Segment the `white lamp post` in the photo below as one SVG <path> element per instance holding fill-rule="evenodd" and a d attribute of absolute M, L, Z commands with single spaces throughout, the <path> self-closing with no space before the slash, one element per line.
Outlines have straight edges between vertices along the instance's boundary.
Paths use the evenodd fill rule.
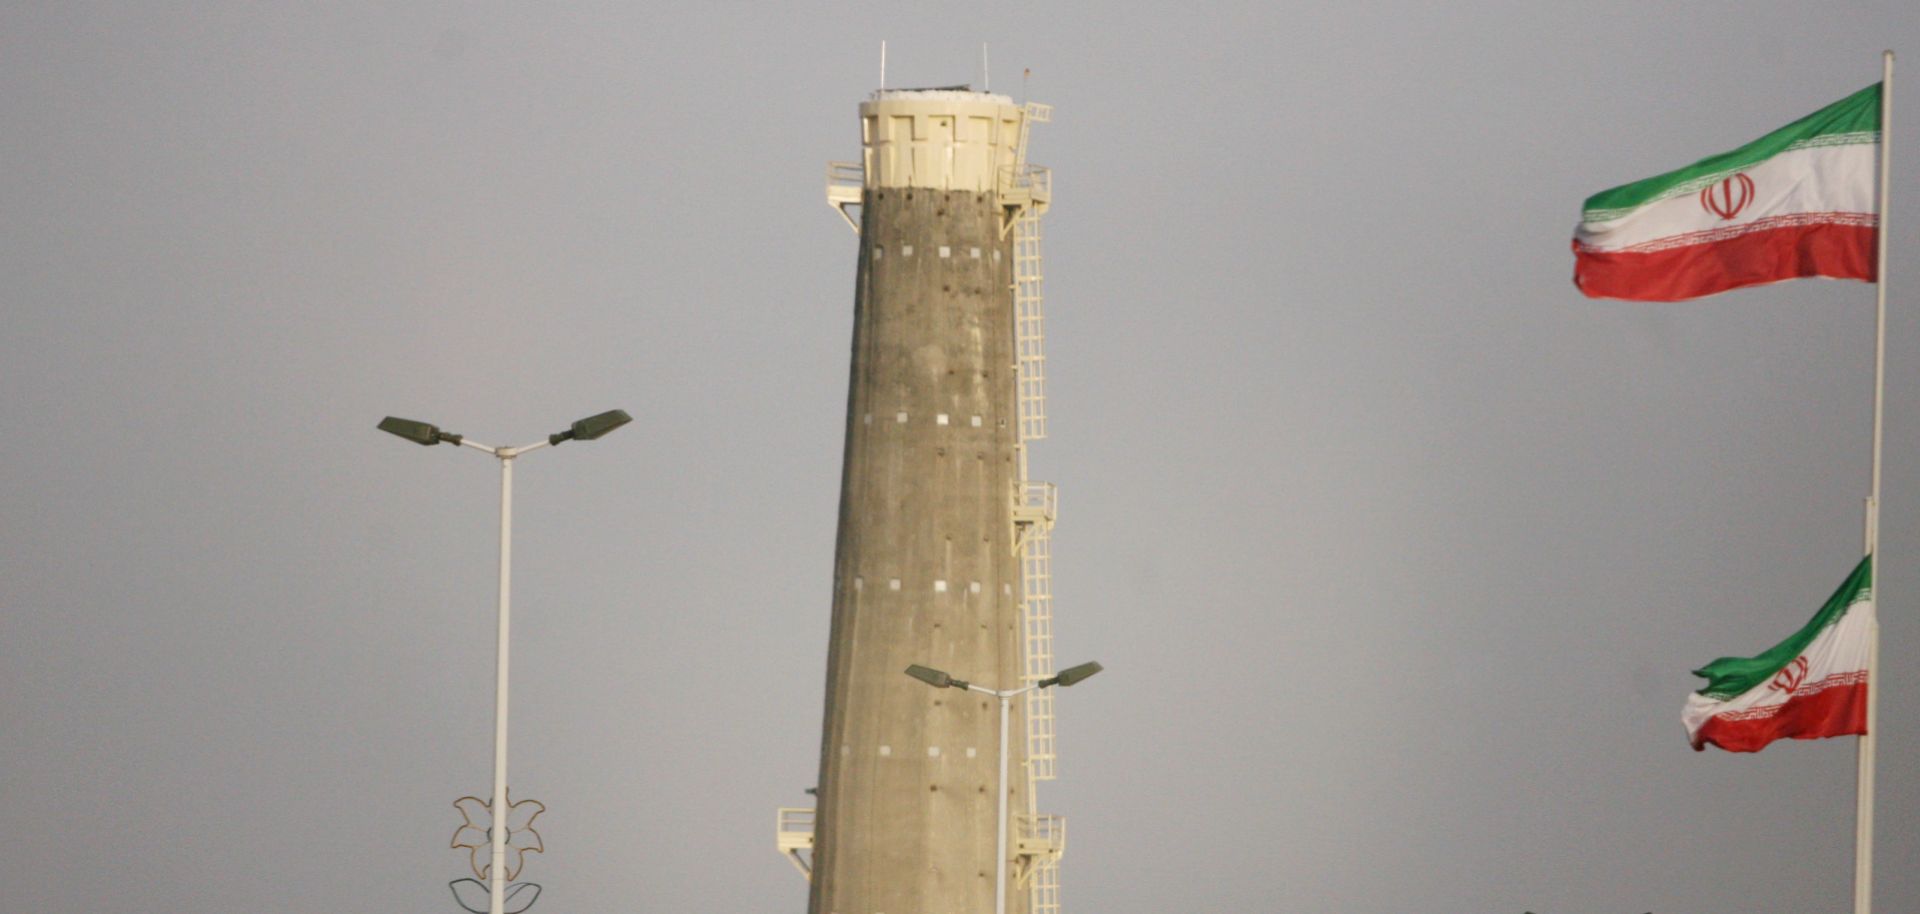
<path fill-rule="evenodd" d="M 1071 667 L 1051 677 L 1018 689 L 996 690 L 954 678 L 944 672 L 916 664 L 908 667 L 904 673 L 935 688 L 957 688 L 995 696 L 999 704 L 999 750 L 995 914 L 1005 914 L 1007 887 L 1008 804 L 1009 728 L 1009 712 L 1011 699 L 1035 689 L 1042 689 L 1057 685 L 1063 687 L 1071 686 L 1103 670 L 1099 662 L 1089 662 Z"/>
<path fill-rule="evenodd" d="M 567 431 L 556 433 L 543 440 L 517 447 L 494 447 L 472 441 L 459 434 L 445 433 L 432 424 L 389 416 L 378 424 L 379 429 L 422 445 L 435 445 L 442 442 L 463 445 L 488 453 L 500 461 L 501 470 L 495 726 L 493 787 L 491 807 L 489 890 L 490 914 L 503 914 L 506 884 L 507 758 L 510 606 L 511 505 L 513 461 L 522 454 L 570 440 L 594 440 L 631 421 L 631 417 L 622 410 L 613 410 L 574 422 Z"/>

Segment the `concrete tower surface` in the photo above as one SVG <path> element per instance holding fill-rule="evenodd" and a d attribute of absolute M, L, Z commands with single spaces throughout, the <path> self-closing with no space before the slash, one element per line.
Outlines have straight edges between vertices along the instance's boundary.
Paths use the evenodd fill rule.
<path fill-rule="evenodd" d="M 1016 228 L 1040 207 L 1023 154 L 1034 109 L 997 94 L 947 90 L 881 90 L 860 106 L 864 159 L 858 167 L 842 165 L 828 193 L 860 235 L 846 434 L 809 905 L 812 914 L 972 914 L 994 910 L 999 733 L 996 702 L 988 695 L 927 687 L 902 675 L 910 664 L 926 664 L 996 689 L 1029 683 L 1023 638 L 1020 508 L 1025 497 L 1016 322 Z M 1011 745 L 1010 808 L 1031 810 L 1027 706 L 1016 706 Z M 1034 848 L 1011 841 L 1007 911 L 1028 914 Z"/>

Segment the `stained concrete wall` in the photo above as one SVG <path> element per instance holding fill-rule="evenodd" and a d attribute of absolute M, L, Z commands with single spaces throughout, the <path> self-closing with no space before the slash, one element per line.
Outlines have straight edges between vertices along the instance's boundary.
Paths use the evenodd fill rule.
<path fill-rule="evenodd" d="M 864 201 L 810 904 L 812 914 L 979 914 L 993 909 L 998 729 L 996 701 L 979 693 L 933 689 L 902 674 L 907 665 L 921 663 L 992 688 L 1019 686 L 1018 571 L 1012 539 L 1011 506 L 1017 470 L 1011 249 L 999 232 L 1001 210 L 992 191 L 867 186 Z M 1011 729 L 1010 808 L 1025 808 L 1023 721 L 1016 701 Z M 1012 884 L 1006 909 L 1027 912 L 1026 892 Z"/>

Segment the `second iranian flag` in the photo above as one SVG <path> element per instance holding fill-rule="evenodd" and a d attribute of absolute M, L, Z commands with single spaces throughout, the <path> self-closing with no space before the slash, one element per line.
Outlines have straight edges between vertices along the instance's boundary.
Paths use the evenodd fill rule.
<path fill-rule="evenodd" d="M 1689 696 L 1682 715 L 1695 750 L 1710 743 L 1728 751 L 1752 752 L 1779 738 L 1811 739 L 1867 733 L 1867 697 L 1874 624 L 1873 557 L 1867 556 L 1806 626 L 1784 641 L 1756 657 L 1723 657 L 1694 672 L 1709 681 L 1704 688 Z"/>
<path fill-rule="evenodd" d="M 1662 301 L 1683 300 L 1746 286 L 1812 276 L 1874 281 L 1877 222 L 1875 184 L 1880 125 L 1880 86 L 1876 84 L 1746 145 L 1677 170 L 1597 193 L 1586 201 L 1573 244 L 1576 255 L 1575 284 L 1589 297 Z"/>

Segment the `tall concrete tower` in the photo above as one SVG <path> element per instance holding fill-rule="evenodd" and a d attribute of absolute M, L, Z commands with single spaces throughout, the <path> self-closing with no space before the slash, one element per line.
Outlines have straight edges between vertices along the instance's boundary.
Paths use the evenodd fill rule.
<path fill-rule="evenodd" d="M 852 356 L 816 810 L 782 810 L 779 844 L 811 878 L 811 914 L 977 914 L 995 909 L 999 740 L 997 702 L 988 695 L 927 687 L 902 674 L 910 664 L 925 664 L 993 689 L 1014 689 L 1053 674 L 1047 542 L 1054 505 L 1053 487 L 1026 481 L 1026 445 L 1044 434 L 1038 222 L 1050 199 L 1049 174 L 1024 160 L 1029 127 L 1049 119 L 1050 108 L 964 88 L 878 91 L 860 107 L 864 161 L 829 166 L 828 198 L 860 236 Z M 1016 706 L 1009 751 L 1008 912 L 1054 914 L 1064 829 L 1058 818 L 1036 814 L 1033 783 L 1052 776 L 1052 694 L 1036 689 Z"/>

